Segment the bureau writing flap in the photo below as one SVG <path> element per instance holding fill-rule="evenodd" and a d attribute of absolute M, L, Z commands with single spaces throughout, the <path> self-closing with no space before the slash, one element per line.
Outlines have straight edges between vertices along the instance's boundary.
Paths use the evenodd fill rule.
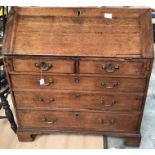
<path fill-rule="evenodd" d="M 148 58 L 153 57 L 153 51 L 152 28 L 151 22 L 150 9 L 142 8 L 109 8 L 105 7 L 97 8 L 51 8 L 33 7 L 23 8 L 17 7 L 13 7 L 10 13 L 8 21 L 6 34 L 5 36 L 3 52 L 4 54 L 25 55 L 45 55 L 68 56 L 79 56 L 114 57 L 144 57 Z"/>

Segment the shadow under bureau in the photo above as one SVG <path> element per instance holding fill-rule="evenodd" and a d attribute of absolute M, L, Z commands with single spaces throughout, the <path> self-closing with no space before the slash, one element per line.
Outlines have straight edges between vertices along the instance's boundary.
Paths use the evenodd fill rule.
<path fill-rule="evenodd" d="M 33 140 L 34 135 L 52 133 L 58 132 L 88 134 L 100 134 L 106 136 L 115 136 L 125 138 L 126 145 L 133 146 L 139 145 L 140 139 L 140 128 L 152 66 L 153 58 L 153 53 L 152 30 L 150 9 L 144 8 L 109 8 L 105 7 L 97 8 L 65 8 L 13 7 L 10 12 L 7 25 L 3 49 L 5 68 L 8 78 L 17 119 L 18 127 L 17 135 L 20 141 L 29 141 Z"/>

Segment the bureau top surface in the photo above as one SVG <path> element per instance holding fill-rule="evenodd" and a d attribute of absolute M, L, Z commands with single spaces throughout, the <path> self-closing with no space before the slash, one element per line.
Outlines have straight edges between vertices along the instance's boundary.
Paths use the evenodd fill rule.
<path fill-rule="evenodd" d="M 53 8 L 31 7 L 13 7 L 10 12 L 6 29 L 6 35 L 5 35 L 3 51 L 4 55 L 41 55 L 64 56 L 85 56 L 108 57 L 140 57 L 149 58 L 153 57 L 153 43 L 152 34 L 151 13 L 150 9 L 146 8 L 110 8 L 106 7 L 94 8 Z"/>

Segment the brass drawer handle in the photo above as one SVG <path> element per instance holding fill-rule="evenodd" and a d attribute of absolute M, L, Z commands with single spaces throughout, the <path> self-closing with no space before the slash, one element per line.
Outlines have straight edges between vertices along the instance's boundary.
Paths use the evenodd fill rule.
<path fill-rule="evenodd" d="M 115 120 L 113 119 L 110 120 L 98 119 L 98 123 L 102 125 L 111 125 L 115 124 Z"/>
<path fill-rule="evenodd" d="M 49 104 L 55 101 L 55 99 L 53 98 L 49 98 L 47 102 L 45 102 L 44 98 L 41 96 L 37 96 L 37 101 L 42 102 L 46 104 Z"/>
<path fill-rule="evenodd" d="M 74 77 L 75 84 L 76 82 L 77 84 L 80 83 L 80 77 Z"/>
<path fill-rule="evenodd" d="M 39 84 L 39 85 L 45 86 L 49 86 L 54 83 L 54 80 L 53 79 L 49 79 L 47 83 L 41 84 L 40 84 L 40 80 L 42 79 L 38 78 L 37 81 Z"/>
<path fill-rule="evenodd" d="M 53 124 L 57 122 L 57 118 L 55 117 L 49 119 L 45 116 L 43 116 L 41 120 L 46 123 L 49 124 Z"/>
<path fill-rule="evenodd" d="M 102 98 L 101 97 L 100 104 L 106 107 L 110 107 L 116 104 L 117 102 L 118 104 L 118 101 L 114 99 L 110 102 L 112 103 L 106 104 L 104 99 Z"/>
<path fill-rule="evenodd" d="M 101 81 L 101 86 L 103 86 L 108 89 L 111 89 L 117 86 L 118 84 L 118 82 L 117 81 L 113 81 L 110 83 L 109 84 L 105 81 Z"/>
<path fill-rule="evenodd" d="M 102 69 L 109 73 L 115 72 L 117 69 L 118 71 L 120 67 L 119 64 L 116 64 L 108 63 L 106 64 L 102 64 Z"/>
<path fill-rule="evenodd" d="M 35 67 L 36 67 L 41 70 L 43 71 L 47 71 L 54 66 L 53 65 L 53 64 L 48 63 L 44 62 L 38 62 L 40 63 L 35 63 Z"/>

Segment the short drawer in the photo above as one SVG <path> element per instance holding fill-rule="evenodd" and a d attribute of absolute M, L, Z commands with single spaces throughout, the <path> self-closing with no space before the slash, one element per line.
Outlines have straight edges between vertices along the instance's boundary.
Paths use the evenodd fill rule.
<path fill-rule="evenodd" d="M 88 73 L 92 74 L 94 73 L 98 74 L 113 75 L 125 75 L 130 76 L 128 75 L 140 76 L 144 76 L 146 71 L 145 72 L 146 68 L 145 67 L 147 63 L 147 60 L 139 59 L 133 60 L 135 61 L 130 61 L 119 59 L 115 59 L 110 60 L 108 59 L 105 59 L 101 60 L 81 60 L 80 63 L 80 73 L 85 74 L 83 73 Z"/>
<path fill-rule="evenodd" d="M 14 58 L 12 61 L 13 66 L 13 70 L 19 72 L 43 72 L 60 73 L 74 73 L 74 60 L 55 59 L 49 58 L 36 58 L 30 59 L 18 58 Z"/>
<path fill-rule="evenodd" d="M 15 88 L 28 89 L 51 89 L 70 90 L 92 90 L 109 92 L 114 91 L 133 92 L 144 92 L 146 83 L 146 79 L 144 78 L 136 79 L 138 78 L 124 78 L 112 77 L 114 78 L 101 77 L 95 76 L 97 77 L 89 76 L 70 76 L 58 75 L 54 76 L 50 75 L 11 75 L 12 85 L 15 90 Z M 41 84 L 40 79 L 44 79 L 44 84 Z"/>
<path fill-rule="evenodd" d="M 37 108 L 35 107 L 54 108 L 60 108 L 79 109 L 98 110 L 105 111 L 103 110 L 122 111 L 139 111 L 143 100 L 143 96 L 139 96 L 134 94 L 106 94 L 100 92 L 96 93 L 90 92 L 81 92 L 77 91 L 73 92 L 69 91 L 53 91 L 49 92 L 41 91 L 18 91 L 14 92 L 15 101 L 16 101 L 17 108 L 22 108 L 26 107 L 26 108 L 30 107 Z"/>
<path fill-rule="evenodd" d="M 137 130 L 139 114 L 123 114 L 105 113 L 101 113 L 93 112 L 95 113 L 88 112 L 84 112 L 76 111 L 78 112 L 62 111 L 40 111 L 22 110 L 18 110 L 18 115 L 21 127 L 24 128 L 40 128 L 58 130 L 70 130 L 75 131 L 79 130 L 92 131 L 133 131 L 133 132 Z"/>

